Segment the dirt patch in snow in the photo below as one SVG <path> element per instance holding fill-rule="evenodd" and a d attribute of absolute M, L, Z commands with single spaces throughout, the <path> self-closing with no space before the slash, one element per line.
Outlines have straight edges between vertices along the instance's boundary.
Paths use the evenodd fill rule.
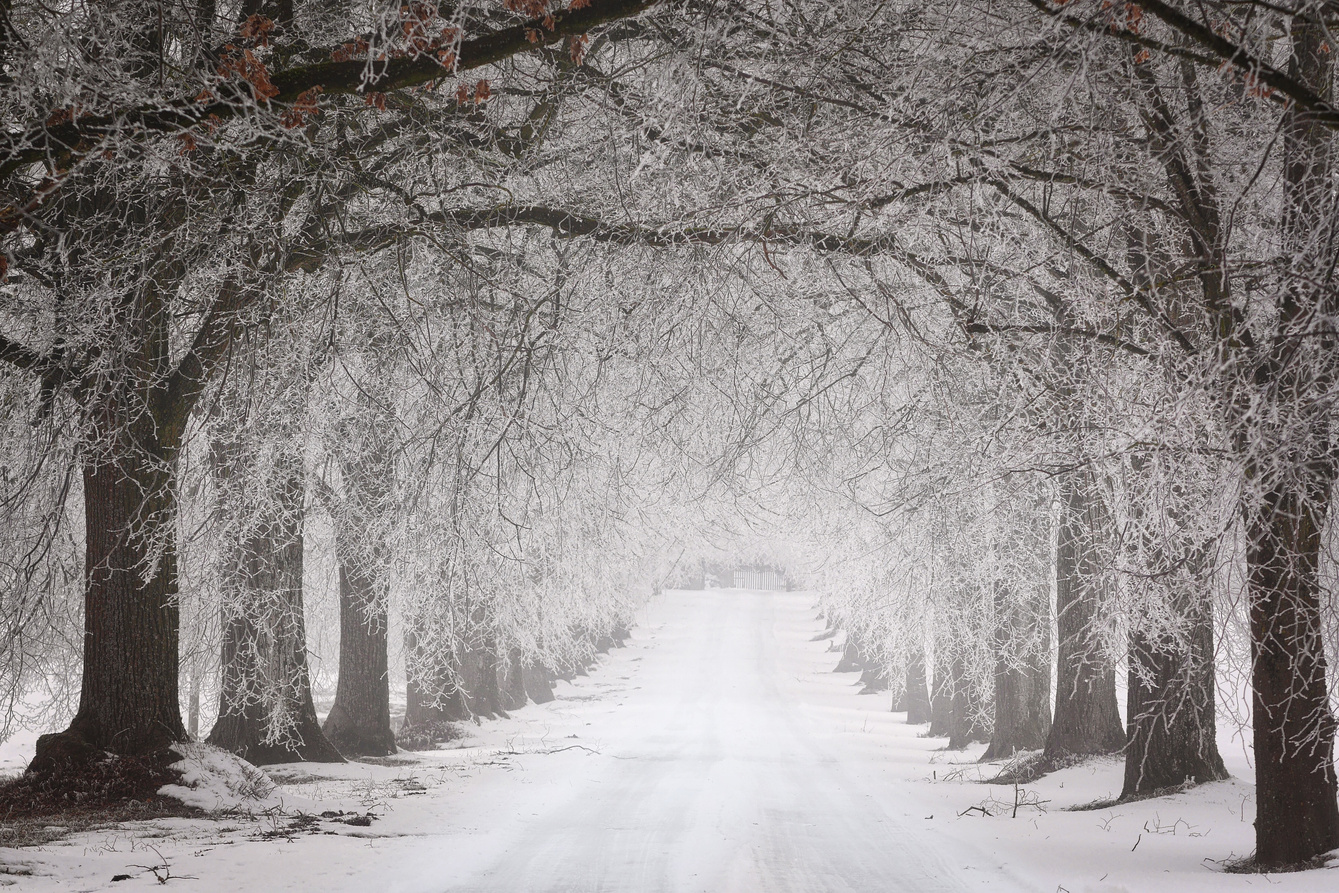
<path fill-rule="evenodd" d="M 58 771 L 25 774 L 0 782 L 0 846 L 22 847 L 41 845 L 74 833 L 124 822 L 167 817 L 189 817 L 201 815 L 200 809 L 160 794 L 162 786 L 179 780 L 179 773 L 170 766 L 175 754 L 159 753 L 143 757 L 130 757 L 106 754 L 96 759 L 63 764 Z"/>

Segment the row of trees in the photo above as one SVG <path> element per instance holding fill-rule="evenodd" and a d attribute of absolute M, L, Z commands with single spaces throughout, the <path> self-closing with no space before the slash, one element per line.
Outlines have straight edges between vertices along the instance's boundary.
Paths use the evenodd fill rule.
<path fill-rule="evenodd" d="M 821 391 L 847 438 L 798 431 L 796 472 L 858 513 L 876 517 L 875 544 L 852 539 L 849 516 L 830 517 L 847 554 L 877 566 L 859 581 L 871 604 L 859 605 L 851 571 L 833 573 L 834 601 L 866 651 L 883 648 L 890 670 L 915 674 L 929 631 L 939 679 L 961 681 L 942 699 L 951 736 L 967 741 L 988 699 L 996 706 L 995 752 L 1042 747 L 1046 766 L 1086 753 L 1126 750 L 1126 797 L 1223 774 L 1215 742 L 1215 634 L 1230 630 L 1233 607 L 1248 628 L 1253 746 L 1259 796 L 1257 859 L 1266 866 L 1298 863 L 1339 844 L 1333 759 L 1334 720 L 1326 651 L 1334 422 L 1333 72 L 1328 7 L 1198 7 L 1193 15 L 1159 3 L 1019 8 L 916 7 L 864 19 L 813 9 L 787 17 L 737 15 L 731 23 L 756 39 L 746 50 L 722 34 L 698 73 L 739 107 L 804 126 L 750 133 L 748 147 L 787 171 L 752 194 L 767 208 L 732 222 L 736 238 L 805 246 L 825 256 L 816 276 L 777 262 L 792 291 L 848 298 L 867 327 L 884 326 L 910 354 L 895 388 L 859 363 L 891 350 L 866 331 L 853 374 L 866 401 L 854 414 L 852 391 Z M 1048 715 L 1046 629 L 1052 587 L 1058 616 L 1055 715 Z M 1119 719 L 1116 664 L 1128 664 L 1127 727 Z M 815 416 L 808 404 L 782 410 L 807 424 Z M 732 91 L 720 71 L 748 83 Z M 958 87 L 936 94 L 921 83 Z"/>
<path fill-rule="evenodd" d="M 68 651 L 55 637 L 82 643 L 82 686 L 69 730 L 42 738 L 31 772 L 56 776 L 104 752 L 150 755 L 185 737 L 178 696 L 183 606 L 192 608 L 193 636 L 221 660 L 221 717 L 210 738 L 258 760 L 383 753 L 394 748 L 388 714 L 388 611 L 392 595 L 406 606 L 411 712 L 438 708 L 460 717 L 501 709 L 500 676 L 576 667 L 627 618 L 637 579 L 652 579 L 655 554 L 625 515 L 638 486 L 620 437 L 634 417 L 584 416 L 589 391 L 615 401 L 623 364 L 568 342 L 606 338 L 619 350 L 619 317 L 571 273 L 572 252 L 541 238 L 489 234 L 490 214 L 455 222 L 440 198 L 462 192 L 490 210 L 507 177 L 535 162 L 569 53 L 548 54 L 517 76 L 519 99 L 495 102 L 498 124 L 480 114 L 488 83 L 472 81 L 467 95 L 425 91 L 314 104 L 314 95 L 283 105 L 273 79 L 315 68 L 372 76 L 366 87 L 403 88 L 542 47 L 627 9 L 530 10 L 478 9 L 448 19 L 428 7 L 363 11 L 288 6 L 182 10 L 156 24 L 129 5 L 62 12 L 14 7 L 6 97 L 12 119 L 45 121 L 26 134 L 12 131 L 5 357 L 15 457 L 7 497 L 13 516 L 43 519 L 13 528 L 18 556 L 5 596 L 14 631 L 6 644 L 14 699 L 57 672 Z M 322 735 L 310 696 L 303 598 L 306 519 L 315 512 L 331 533 L 339 578 L 340 686 Z M 82 549 L 82 636 L 61 621 L 75 549 Z M 590 312 L 590 321 L 567 333 L 567 318 Z M 65 532 L 82 509 L 84 531 Z"/>
<path fill-rule="evenodd" d="M 16 0 L 4 8 L 3 185 L 6 554 L 7 688 L 12 704 L 83 658 L 78 707 L 68 731 L 44 738 L 31 771 L 54 777 L 99 753 L 150 754 L 186 737 L 179 694 L 184 608 L 191 654 L 220 652 L 223 706 L 214 739 L 247 753 L 321 745 L 306 683 L 307 524 L 328 527 L 340 583 L 340 675 L 325 734 L 345 754 L 388 750 L 387 658 L 392 621 L 402 623 L 413 722 L 504 707 L 530 668 L 571 666 L 627 618 L 629 579 L 652 581 L 699 546 L 682 534 L 691 512 L 756 530 L 786 517 L 812 519 L 790 539 L 843 558 L 833 609 L 900 678 L 952 680 L 953 732 L 961 741 L 993 702 L 996 753 L 1044 745 L 1048 762 L 1128 746 L 1127 795 L 1222 773 L 1213 745 L 1214 618 L 1243 590 L 1249 634 L 1260 863 L 1294 864 L 1339 845 L 1324 629 L 1335 382 L 1333 8 L 1317 0 L 1280 4 L 1000 0 L 987 4 L 757 3 L 507 0 L 460 5 L 203 2 L 161 9 L 130 0 L 64 9 Z M 1057 710 L 1048 716 L 1049 598 L 1056 596 Z M 1114 662 L 1130 662 L 1128 730 L 1115 705 Z M 71 637 L 64 600 L 78 589 L 84 630 Z"/>

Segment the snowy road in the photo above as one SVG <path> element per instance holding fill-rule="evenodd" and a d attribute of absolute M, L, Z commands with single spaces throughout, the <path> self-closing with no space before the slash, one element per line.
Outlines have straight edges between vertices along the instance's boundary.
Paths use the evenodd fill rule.
<path fill-rule="evenodd" d="M 506 835 L 509 842 L 469 867 L 458 863 L 443 872 L 442 891 L 514 893 L 518 891 L 712 891 L 805 891 L 952 891 L 984 888 L 987 859 L 929 837 L 896 788 L 873 782 L 865 764 L 880 757 L 845 745 L 845 738 L 824 733 L 821 714 L 803 703 L 803 677 L 816 650 L 810 640 L 816 627 L 807 595 L 719 591 L 704 593 L 669 593 L 651 611 L 652 644 L 629 677 L 621 707 L 594 719 L 588 735 L 599 742 L 599 754 L 576 764 L 562 795 L 544 799 L 543 810 Z M 1012 889 L 996 868 L 989 879 L 990 890 Z"/>

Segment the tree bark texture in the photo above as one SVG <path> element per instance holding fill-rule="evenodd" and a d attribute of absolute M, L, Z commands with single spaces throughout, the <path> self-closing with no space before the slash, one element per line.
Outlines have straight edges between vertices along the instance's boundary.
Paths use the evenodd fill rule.
<path fill-rule="evenodd" d="M 220 496 L 235 503 L 224 511 L 243 510 L 239 523 L 225 525 L 226 546 L 232 553 L 224 570 L 225 596 L 223 609 L 222 682 L 218 719 L 207 740 L 258 765 L 299 761 L 342 762 L 342 757 L 320 728 L 312 697 L 307 656 L 303 595 L 303 538 L 305 486 L 301 455 L 287 450 L 276 465 L 277 480 L 264 482 L 275 492 L 260 495 L 260 505 L 249 505 L 248 480 L 239 487 L 230 486 L 239 474 L 251 479 L 261 473 L 236 445 L 216 441 L 214 453 Z"/>
<path fill-rule="evenodd" d="M 1021 592 L 1015 592 L 1002 580 L 994 585 L 994 724 L 989 745 L 981 760 L 1005 759 L 1022 750 L 1039 750 L 1045 746 L 1051 725 L 1050 656 L 1051 649 L 1049 587 L 1023 581 Z"/>
<path fill-rule="evenodd" d="M 1191 515 L 1206 513 L 1208 506 L 1187 500 L 1188 488 L 1172 461 L 1141 455 L 1131 461 L 1130 514 L 1138 549 L 1137 573 L 1127 582 L 1128 597 L 1133 598 L 1129 634 L 1129 671 L 1127 687 L 1127 742 L 1122 800 L 1136 798 L 1161 789 L 1227 778 L 1227 773 L 1217 747 L 1214 639 L 1210 554 L 1215 542 L 1196 542 Z M 1210 484 L 1206 481 L 1193 491 L 1202 493 Z"/>
<path fill-rule="evenodd" d="M 962 749 L 972 743 L 989 740 L 991 732 L 980 691 L 973 682 L 965 654 L 960 652 L 952 661 L 952 691 L 949 701 L 950 705 L 949 738 L 948 747 L 952 750 Z"/>
<path fill-rule="evenodd" d="M 1157 790 L 1189 783 L 1203 783 L 1229 777 L 1216 745 L 1212 612 L 1207 599 L 1197 599 L 1198 612 L 1187 617 L 1190 637 L 1184 643 L 1168 636 L 1154 637 L 1136 630 L 1130 633 L 1130 665 L 1127 695 L 1128 739 L 1121 799 L 1130 799 Z"/>
<path fill-rule="evenodd" d="M 926 676 L 926 668 L 924 650 L 918 647 L 913 647 L 911 655 L 908 660 L 905 688 L 905 700 L 908 724 L 922 724 L 930 721 L 930 699 Z"/>
<path fill-rule="evenodd" d="M 400 733 L 402 737 L 410 731 L 415 731 L 451 720 L 444 706 L 435 698 L 430 687 L 419 682 L 415 674 L 411 673 L 406 685 L 406 709 L 403 726 Z"/>
<path fill-rule="evenodd" d="M 1322 531 L 1331 482 L 1322 480 L 1306 498 L 1295 492 L 1272 492 L 1248 517 L 1248 578 L 1252 640 L 1253 736 L 1256 770 L 1256 860 L 1265 867 L 1298 864 L 1339 846 L 1339 821 L 1333 751 L 1336 722 L 1330 706 L 1326 680 L 1326 660 L 1321 634 L 1319 563 Z"/>
<path fill-rule="evenodd" d="M 176 602 L 176 573 L 171 511 L 171 475 L 162 464 L 131 449 L 109 461 L 90 461 L 83 472 L 86 528 L 84 669 L 79 707 L 67 731 L 41 737 L 30 771 L 42 772 L 107 751 L 123 755 L 148 755 L 187 738 L 180 714 L 178 671 L 179 608 Z"/>
<path fill-rule="evenodd" d="M 1322 640 L 1320 559 L 1336 474 L 1332 413 L 1322 395 L 1335 382 L 1335 338 L 1314 331 L 1316 313 L 1331 319 L 1339 311 L 1333 281 L 1335 258 L 1334 135 L 1312 116 L 1290 105 L 1282 120 L 1284 208 L 1281 225 L 1285 254 L 1293 268 L 1280 303 L 1279 333 L 1268 362 L 1255 375 L 1275 410 L 1262 431 L 1253 426 L 1251 413 L 1238 411 L 1244 430 L 1240 446 L 1248 455 L 1245 518 L 1252 646 L 1253 727 L 1256 773 L 1256 860 L 1263 868 L 1300 864 L 1339 846 L 1339 820 L 1333 752 L 1336 722 L 1328 696 L 1326 659 Z M 1289 73 L 1329 102 L 1333 94 L 1335 55 L 1326 26 L 1299 16 L 1293 19 Z"/>
<path fill-rule="evenodd" d="M 518 649 L 513 649 L 504 657 L 498 656 L 498 649 L 489 640 L 474 648 L 459 644 L 449 656 L 426 654 L 415 647 L 410 633 L 407 649 L 412 662 L 409 677 L 406 729 L 412 731 L 443 723 L 481 718 L 491 718 L 522 707 L 530 700 L 532 687 L 536 704 L 553 700 L 552 686 L 544 670 L 527 665 Z"/>
<path fill-rule="evenodd" d="M 389 755 L 397 751 L 390 723 L 386 585 L 379 574 L 359 566 L 356 558 L 345 554 L 340 557 L 339 577 L 340 627 L 340 648 L 339 671 L 335 701 L 323 727 L 327 737 L 345 757 Z"/>
<path fill-rule="evenodd" d="M 1043 757 L 1052 766 L 1070 757 L 1120 752 L 1126 742 L 1117 704 L 1114 669 L 1103 652 L 1099 628 L 1111 559 L 1108 547 L 1113 522 L 1097 489 L 1093 470 L 1083 466 L 1067 475 L 1062 485 L 1056 561 L 1058 645 L 1055 710 Z"/>
<path fill-rule="evenodd" d="M 396 738 L 403 749 L 426 749 L 455 736 L 449 725 L 453 718 L 449 713 L 447 693 L 451 691 L 453 680 L 449 671 L 448 661 L 428 649 L 422 649 L 414 620 L 409 620 L 405 640 L 407 680 L 406 685 L 406 710 L 403 724 Z"/>
<path fill-rule="evenodd" d="M 351 424 L 347 442 L 341 446 L 351 453 L 339 463 L 345 492 L 336 512 L 336 557 L 339 565 L 340 655 L 336 696 L 323 730 L 343 756 L 386 756 L 397 751 L 389 715 L 388 624 L 389 583 L 385 564 L 386 552 L 384 523 L 391 513 L 390 498 L 394 468 L 380 443 L 381 434 L 377 423 L 390 424 L 374 410 L 359 424 Z"/>
<path fill-rule="evenodd" d="M 179 703 L 179 608 L 177 599 L 175 462 L 183 428 L 162 383 L 170 369 L 168 323 L 154 281 L 148 281 L 123 299 L 118 318 L 128 349 L 119 357 L 123 365 L 81 389 L 87 408 L 88 441 L 82 468 L 85 531 L 83 676 L 78 710 L 67 731 L 41 736 L 29 772 L 47 773 L 69 763 L 95 758 L 104 752 L 146 757 L 187 738 Z"/>
<path fill-rule="evenodd" d="M 500 677 L 503 667 L 491 642 L 475 646 L 463 646 L 458 649 L 455 660 L 458 686 L 450 700 L 448 710 L 452 719 L 462 720 L 481 718 L 494 718 L 505 712 L 503 705 L 503 686 Z"/>

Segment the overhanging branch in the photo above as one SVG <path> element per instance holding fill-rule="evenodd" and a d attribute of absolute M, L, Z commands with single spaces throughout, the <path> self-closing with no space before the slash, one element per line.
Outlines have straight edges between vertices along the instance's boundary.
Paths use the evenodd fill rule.
<path fill-rule="evenodd" d="M 26 371 L 35 372 L 40 371 L 48 365 L 48 359 L 39 353 L 0 334 L 0 361 Z"/>
<path fill-rule="evenodd" d="M 284 107 L 315 87 L 325 94 L 382 93 L 423 85 L 443 77 L 495 63 L 565 37 L 583 34 L 600 25 L 639 14 L 660 0 L 592 0 L 585 8 L 557 10 L 546 20 L 531 20 L 460 42 L 453 67 L 448 69 L 433 55 L 388 60 L 369 67 L 364 60 L 330 61 L 273 72 L 269 78 L 278 92 L 266 105 Z M 150 135 L 177 133 L 208 122 L 225 121 L 247 112 L 255 105 L 239 96 L 235 101 L 200 102 L 193 98 L 182 98 L 163 106 L 125 110 L 106 115 L 80 117 L 61 125 L 32 127 L 19 134 L 0 138 L 0 177 L 7 177 L 28 164 L 51 161 L 59 168 L 99 150 L 104 140 L 115 137 L 143 138 Z"/>
<path fill-rule="evenodd" d="M 1155 321 L 1162 330 L 1187 354 L 1196 354 L 1196 348 L 1189 339 L 1154 302 L 1148 292 L 1125 277 L 1103 257 L 1090 249 L 1042 210 L 1023 197 L 1014 192 L 1006 182 L 991 179 L 990 184 L 1005 198 L 1047 228 L 1071 250 L 1082 258 L 1092 267 L 1117 286 Z"/>
<path fill-rule="evenodd" d="M 1262 95 L 1281 105 L 1291 104 L 1308 113 L 1311 119 L 1331 129 L 1339 129 L 1339 109 L 1302 83 L 1251 53 L 1243 47 L 1221 36 L 1210 27 L 1194 19 L 1162 0 L 1139 0 L 1138 6 L 1206 51 L 1201 52 L 1155 40 L 1126 29 L 1112 29 L 1108 24 L 1071 15 L 1048 0 L 1025 0 L 1044 14 L 1078 30 L 1098 34 L 1143 48 L 1192 61 L 1213 69 L 1227 64 L 1258 84 L 1270 89 Z"/>

